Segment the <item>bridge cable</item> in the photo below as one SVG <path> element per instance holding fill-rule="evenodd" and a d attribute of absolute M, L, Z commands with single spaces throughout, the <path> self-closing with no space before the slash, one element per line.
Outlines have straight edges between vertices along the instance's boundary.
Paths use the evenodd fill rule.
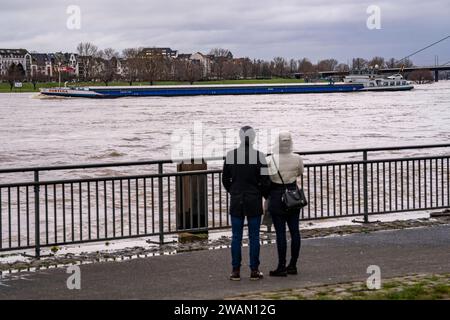
<path fill-rule="evenodd" d="M 399 60 L 398 62 L 400 62 L 409 58 L 414 55 L 427 49 L 433 46 L 450 38 L 450 35 L 447 36 L 423 48 L 419 50 L 418 50 L 411 54 Z"/>

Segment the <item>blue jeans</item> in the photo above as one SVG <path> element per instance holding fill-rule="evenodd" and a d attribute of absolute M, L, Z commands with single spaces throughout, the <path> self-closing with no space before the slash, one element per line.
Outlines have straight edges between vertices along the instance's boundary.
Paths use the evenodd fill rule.
<path fill-rule="evenodd" d="M 299 256 L 301 244 L 301 238 L 299 228 L 299 214 L 273 214 L 272 217 L 273 222 L 276 232 L 278 255 L 279 260 L 278 267 L 282 268 L 286 267 L 286 254 L 287 250 L 286 229 L 286 223 L 289 229 L 291 237 L 291 259 L 289 264 L 292 266 L 296 266 Z"/>
<path fill-rule="evenodd" d="M 260 238 L 259 238 L 261 219 L 260 215 L 252 217 L 247 217 L 248 230 L 249 236 L 250 266 L 250 270 L 258 270 L 260 263 L 259 259 L 260 251 Z M 245 217 L 241 217 L 231 216 L 232 232 L 232 241 L 231 245 L 232 261 L 232 265 L 233 269 L 240 268 L 241 264 L 242 257 L 241 250 L 243 233 Z"/>

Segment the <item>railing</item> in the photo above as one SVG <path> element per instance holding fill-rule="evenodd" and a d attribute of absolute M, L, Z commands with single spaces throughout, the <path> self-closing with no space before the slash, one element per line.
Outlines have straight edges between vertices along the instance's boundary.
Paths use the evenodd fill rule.
<path fill-rule="evenodd" d="M 33 181 L 0 184 L 0 251 L 34 249 L 37 257 L 42 247 L 119 239 L 156 236 L 160 243 L 164 243 L 165 236 L 183 231 L 195 231 L 219 229 L 230 227 L 228 212 L 228 196 L 221 184 L 221 170 L 208 170 L 181 172 L 166 172 L 164 166 L 170 164 L 172 160 L 22 168 L 0 169 L 0 174 L 26 172 L 33 173 Z M 302 152 L 302 155 L 349 153 L 363 153 L 363 160 L 319 163 L 306 163 L 305 172 L 300 181 L 310 203 L 301 213 L 301 220 L 362 216 L 364 222 L 369 222 L 369 215 L 397 212 L 450 207 L 450 155 L 431 156 L 368 160 L 368 152 L 434 148 L 449 148 L 450 144 Z M 154 168 L 155 173 L 149 174 L 53 180 L 40 181 L 40 176 L 43 171 L 78 170 L 112 167 L 124 167 L 141 166 Z M 205 160 L 220 160 L 223 158 L 210 158 Z"/>

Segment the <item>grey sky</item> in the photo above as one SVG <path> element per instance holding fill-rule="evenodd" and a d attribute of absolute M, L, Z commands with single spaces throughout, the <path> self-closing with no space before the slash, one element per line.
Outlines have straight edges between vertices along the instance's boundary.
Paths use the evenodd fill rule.
<path fill-rule="evenodd" d="M 79 41 L 91 41 L 101 48 L 114 47 L 120 51 L 127 47 L 150 46 L 168 46 L 186 53 L 197 51 L 207 52 L 214 47 L 227 47 L 237 56 L 271 59 L 275 56 L 290 58 L 308 57 L 315 61 L 323 58 L 334 57 L 343 62 L 357 56 L 368 58 L 377 55 L 400 58 L 432 42 L 450 34 L 450 0 L 414 1 L 366 1 L 350 0 L 338 1 L 322 0 L 306 1 L 284 0 L 229 0 L 225 1 L 205 0 L 71 0 L 11 1 L 1 0 L 0 10 L 0 47 L 19 48 L 42 52 L 59 51 L 74 51 Z M 415 64 L 434 64 L 434 56 L 438 54 L 441 64 L 450 60 L 450 39 L 413 58 Z M 70 30 L 66 28 L 67 15 L 66 10 L 68 5 L 78 5 L 81 9 L 81 30 Z M 370 30 L 365 26 L 368 15 L 365 11 L 369 5 L 378 5 L 381 9 L 381 30 Z"/>

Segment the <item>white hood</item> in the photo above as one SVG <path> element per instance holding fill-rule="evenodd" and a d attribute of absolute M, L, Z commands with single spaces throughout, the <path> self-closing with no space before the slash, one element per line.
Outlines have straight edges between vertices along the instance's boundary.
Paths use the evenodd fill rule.
<path fill-rule="evenodd" d="M 275 143 L 273 151 L 274 154 L 281 153 L 291 153 L 292 151 L 292 138 L 290 132 L 285 131 L 281 132 L 280 131 L 278 138 Z"/>

